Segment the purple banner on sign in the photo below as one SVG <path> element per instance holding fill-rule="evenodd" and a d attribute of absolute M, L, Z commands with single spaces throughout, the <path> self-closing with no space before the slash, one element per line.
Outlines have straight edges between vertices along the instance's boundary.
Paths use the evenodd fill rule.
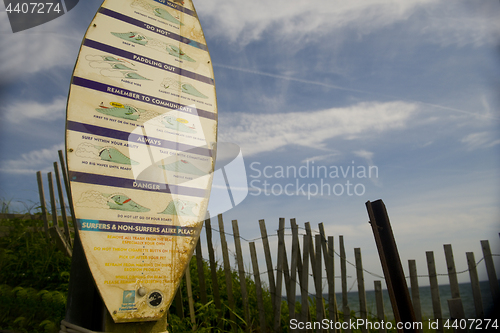
<path fill-rule="evenodd" d="M 161 193 L 167 193 L 197 197 L 205 197 L 206 191 L 205 189 L 193 188 L 169 184 L 138 180 L 87 173 L 82 172 L 70 171 L 69 174 L 70 181 L 89 184 L 133 189 Z"/>
<path fill-rule="evenodd" d="M 194 115 L 197 115 L 204 118 L 215 120 L 218 116 L 216 114 L 208 111 L 166 100 L 125 89 L 86 79 L 74 76 L 72 82 L 72 84 L 102 92 L 108 93 L 113 95 L 120 96 L 154 105 L 155 105 L 182 112 Z"/>
<path fill-rule="evenodd" d="M 179 151 L 186 153 L 190 153 L 205 156 L 212 156 L 212 151 L 206 148 L 193 146 L 176 142 L 156 138 L 149 136 L 145 136 L 98 126 L 71 121 L 67 121 L 67 130 L 70 130 L 88 134 L 103 136 L 111 139 L 115 139 L 127 141 L 133 143 L 148 145 Z"/>
<path fill-rule="evenodd" d="M 187 227 L 167 225 L 162 225 L 142 223 L 121 222 L 115 221 L 89 220 L 90 219 L 77 219 L 78 229 L 84 231 L 110 232 L 117 233 L 125 233 L 153 235 L 177 236 L 184 237 L 194 237 L 196 234 L 196 228 L 192 227 Z M 135 244 L 136 245 L 143 245 L 144 244 Z M 139 243 L 143 241 L 136 241 Z M 142 217 L 145 219 L 148 217 Z"/>
<path fill-rule="evenodd" d="M 165 36 L 183 43 L 200 49 L 205 51 L 209 51 L 206 45 L 176 34 L 162 28 L 151 25 L 141 21 L 111 10 L 103 7 L 101 7 L 99 11 L 100 13 L 108 16 L 136 26 L 142 28 L 160 35 Z"/>
<path fill-rule="evenodd" d="M 83 45 L 89 47 L 123 57 L 132 60 L 157 68 L 186 77 L 194 79 L 198 81 L 206 83 L 214 86 L 214 79 L 209 77 L 194 73 L 181 68 L 176 67 L 159 61 L 132 53 L 118 48 L 88 39 L 85 39 Z"/>

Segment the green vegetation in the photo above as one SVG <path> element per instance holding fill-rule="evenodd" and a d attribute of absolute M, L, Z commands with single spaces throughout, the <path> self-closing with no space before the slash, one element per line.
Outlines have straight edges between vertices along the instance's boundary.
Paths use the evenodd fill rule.
<path fill-rule="evenodd" d="M 11 220 L 0 220 L 0 231 L 2 235 L 0 239 L 0 300 L 0 328 L 14 330 L 22 332 L 57 332 L 60 321 L 64 318 L 66 297 L 68 286 L 71 260 L 61 252 L 57 250 L 55 245 L 47 241 L 42 231 L 42 220 L 27 220 L 13 219 Z"/>

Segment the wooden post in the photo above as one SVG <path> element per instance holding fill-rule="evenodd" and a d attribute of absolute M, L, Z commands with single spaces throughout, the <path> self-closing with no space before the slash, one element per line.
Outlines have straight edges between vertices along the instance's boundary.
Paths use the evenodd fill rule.
<path fill-rule="evenodd" d="M 235 245 L 239 275 L 241 292 L 244 314 L 246 325 L 247 331 L 251 331 L 251 323 L 249 307 L 248 300 L 248 295 L 246 283 L 246 278 L 242 253 L 240 236 L 239 231 L 238 224 L 237 220 L 233 220 L 232 223 L 233 233 Z"/>
<path fill-rule="evenodd" d="M 458 328 L 454 328 L 454 332 L 468 332 L 467 327 L 470 325 L 465 325 L 465 328 L 460 328 L 460 325 L 461 321 L 465 320 L 465 315 L 463 306 L 462 302 L 460 298 L 454 298 L 447 300 L 450 314 L 450 321 L 452 326 L 456 321 Z"/>
<path fill-rule="evenodd" d="M 38 170 L 37 175 L 38 186 L 39 192 L 40 202 L 42 214 L 42 218 L 44 225 L 44 232 L 47 240 L 50 240 L 48 221 L 45 198 L 44 193 L 42 177 L 40 170 L 39 172 Z"/>
<path fill-rule="evenodd" d="M 182 282 L 181 282 L 176 292 L 174 299 L 176 306 L 176 314 L 180 319 L 184 319 L 184 313 L 182 295 L 181 289 L 182 285 Z"/>
<path fill-rule="evenodd" d="M 360 308 L 360 315 L 362 319 L 366 322 L 367 318 L 367 308 L 366 295 L 364 283 L 364 279 L 362 261 L 360 248 L 356 248 L 354 249 L 356 265 L 356 270 L 358 285 L 358 293 Z M 361 325 L 361 330 L 363 333 L 367 333 L 367 329 L 365 325 Z"/>
<path fill-rule="evenodd" d="M 55 162 L 53 163 L 54 169 L 54 173 L 55 173 L 57 189 L 58 189 L 59 199 L 64 230 L 67 242 L 69 246 L 72 246 L 71 234 L 70 233 L 67 215 L 66 210 L 62 185 L 59 172 L 58 164 L 59 163 Z"/>
<path fill-rule="evenodd" d="M 198 240 L 196 247 L 196 257 L 197 265 L 198 277 L 200 293 L 200 300 L 202 304 L 206 304 L 208 302 L 207 297 L 206 285 L 204 267 L 202 254 L 201 241 L 201 237 L 199 237 Z"/>
<path fill-rule="evenodd" d="M 61 169 L 66 190 L 68 201 L 69 206 L 72 219 L 72 222 L 75 229 L 75 233 L 77 227 L 74 209 L 72 197 L 70 188 L 70 184 L 67 169 L 67 165 L 64 158 L 62 150 L 59 150 L 58 153 L 61 166 Z"/>
<path fill-rule="evenodd" d="M 473 252 L 467 252 L 466 255 L 469 271 L 474 302 L 476 314 L 476 318 L 484 318 L 484 312 L 480 287 L 475 258 Z"/>
<path fill-rule="evenodd" d="M 316 271 L 315 266 L 316 262 L 314 248 L 314 240 L 312 236 L 312 234 L 311 227 L 309 221 L 305 223 L 306 234 L 309 238 L 309 256 L 311 264 L 311 269 L 313 276 L 313 280 L 316 281 L 315 276 Z"/>
<path fill-rule="evenodd" d="M 52 223 L 52 227 L 54 227 L 57 229 L 59 229 L 58 223 L 57 208 L 56 204 L 55 195 L 53 184 L 53 179 L 51 171 L 47 174 L 48 178 L 49 193 L 51 205 Z"/>
<path fill-rule="evenodd" d="M 318 225 L 321 237 L 322 237 L 322 248 L 328 284 L 329 286 L 329 298 L 328 302 L 329 314 L 329 319 L 335 322 L 336 320 L 336 314 L 337 306 L 335 292 L 335 287 L 334 264 L 334 256 L 333 237 L 331 237 L 331 244 L 330 241 L 330 237 L 328 237 L 328 245 L 323 223 L 319 223 Z"/>
<path fill-rule="evenodd" d="M 265 333 L 266 331 L 266 323 L 264 306 L 263 299 L 259 268 L 258 267 L 258 263 L 255 245 L 255 243 L 250 241 L 249 245 L 252 263 L 256 288 L 256 293 L 257 303 L 259 314 L 260 332 Z"/>
<path fill-rule="evenodd" d="M 417 322 L 422 322 L 422 318 L 420 298 L 418 279 L 417 271 L 416 262 L 415 260 L 410 260 L 408 261 L 409 265 L 410 279 L 411 285 L 412 301 Z M 423 330 L 418 330 L 421 331 Z"/>
<path fill-rule="evenodd" d="M 190 265 L 188 262 L 187 268 L 185 272 L 185 280 L 187 289 L 189 310 L 191 323 L 193 326 L 193 331 L 196 331 L 196 322 L 194 308 L 194 303 L 192 290 L 190 272 Z"/>
<path fill-rule="evenodd" d="M 385 205 L 381 199 L 373 202 L 366 202 L 366 206 L 382 266 L 388 289 L 394 314 L 395 321 L 405 323 L 409 322 L 412 323 L 416 321 L 414 312 L 399 254 L 394 236 Z M 412 332 L 418 332 L 413 328 L 411 329 L 403 329 L 397 331 Z"/>
<path fill-rule="evenodd" d="M 296 236 L 292 236 L 297 238 L 297 270 L 299 281 L 299 285 L 302 284 L 302 260 L 300 246 L 299 237 L 298 226 L 295 219 L 293 218 L 289 221 L 291 222 L 292 230 L 292 234 L 294 234 L 293 230 L 295 230 Z"/>
<path fill-rule="evenodd" d="M 451 295 L 451 299 L 460 298 L 460 293 L 457 276 L 456 271 L 453 254 L 452 248 L 451 244 L 445 244 L 444 247 L 445 256 L 447 265 L 447 269 L 450 283 Z"/>
<path fill-rule="evenodd" d="M 441 304 L 436 270 L 434 258 L 434 255 L 432 251 L 427 251 L 426 254 L 428 269 L 430 283 L 432 302 L 434 314 L 434 320 L 438 320 L 438 327 L 437 332 L 443 332 L 443 322 Z"/>
<path fill-rule="evenodd" d="M 214 252 L 212 240 L 212 233 L 211 222 L 210 218 L 205 220 L 205 229 L 207 241 L 207 246 L 209 254 L 209 258 L 211 275 L 213 296 L 214 301 L 216 308 L 219 313 L 219 317 L 221 314 L 222 308 L 219 289 L 217 274 L 217 265 L 216 265 Z M 221 323 L 220 319 L 218 323 Z"/>
<path fill-rule="evenodd" d="M 230 311 L 229 310 L 232 331 L 236 331 L 236 325 L 235 323 L 236 317 L 233 311 L 235 311 L 235 302 L 233 294 L 232 285 L 231 267 L 229 259 L 228 248 L 225 236 L 223 219 L 221 214 L 218 215 L 219 231 L 220 235 L 223 258 L 226 286 L 228 298 L 228 304 Z"/>
<path fill-rule="evenodd" d="M 321 245 L 322 239 L 321 235 L 315 235 L 315 247 L 316 251 L 315 256 L 316 261 L 315 265 L 316 273 L 314 274 L 316 291 L 316 321 L 320 323 L 323 319 L 323 315 L 324 311 L 323 307 L 322 284 L 322 266 L 321 249 Z M 323 333 L 323 329 L 320 327 L 318 331 Z"/>
<path fill-rule="evenodd" d="M 497 277 L 495 269 L 489 242 L 488 240 L 482 240 L 481 243 L 482 250 L 486 267 L 492 296 L 494 302 L 500 302 L 500 291 Z"/>
<path fill-rule="evenodd" d="M 96 286 L 86 258 L 84 252 L 79 236 L 78 232 L 75 232 L 75 236 L 72 259 L 66 306 L 65 321 L 72 324 L 85 328 L 92 331 L 103 331 L 105 328 L 105 321 L 104 314 L 110 317 L 107 311 L 103 301 Z"/>
<path fill-rule="evenodd" d="M 298 226 L 291 221 L 292 235 L 292 251 L 290 269 L 290 287 L 288 293 L 289 315 L 289 320 L 295 319 L 295 309 L 296 297 L 297 271 L 298 257 L 300 254 L 299 247 L 298 230 Z"/>
<path fill-rule="evenodd" d="M 383 298 L 382 286 L 381 281 L 377 280 L 378 281 L 374 281 L 374 286 L 376 302 L 377 313 L 377 317 L 380 322 L 385 321 L 384 305 Z M 385 325 L 384 327 L 383 327 L 379 329 L 379 333 L 385 333 L 386 331 Z"/>
<path fill-rule="evenodd" d="M 333 321 L 333 328 L 330 332 L 337 332 L 335 325 L 338 320 L 337 315 L 337 306 L 335 290 L 335 280 L 334 257 L 334 237 L 329 235 L 328 240 L 328 258 L 327 273 L 330 277 L 328 281 L 329 295 L 328 301 L 329 307 L 329 318 L 332 323 Z"/>
<path fill-rule="evenodd" d="M 265 257 L 269 283 L 269 289 L 271 296 L 271 302 L 274 314 L 275 299 L 276 295 L 276 285 L 274 275 L 274 268 L 272 262 L 271 254 L 268 240 L 267 231 L 265 225 L 265 220 L 259 220 L 259 222 Z"/>
<path fill-rule="evenodd" d="M 344 242 L 343 235 L 340 235 L 339 238 L 340 255 L 341 265 L 341 285 L 342 289 L 343 321 L 350 323 L 350 310 L 348 305 L 347 286 L 347 277 L 346 260 L 346 256 Z M 349 327 L 344 331 L 347 333 L 351 332 Z"/>
<path fill-rule="evenodd" d="M 308 280 L 309 274 L 308 270 L 309 252 L 309 247 L 310 249 L 309 242 L 310 238 L 306 235 L 303 236 L 303 260 L 302 271 L 301 294 L 301 322 L 308 322 L 309 305 L 308 292 Z"/>
<path fill-rule="evenodd" d="M 275 332 L 281 332 L 281 295 L 282 289 L 283 265 L 285 249 L 284 238 L 284 228 L 285 222 L 283 218 L 279 218 L 278 241 L 278 252 L 277 263 L 276 282 L 276 286 L 275 290 L 276 294 L 275 296 L 274 317 L 274 323 L 273 327 Z"/>
<path fill-rule="evenodd" d="M 288 306 L 293 308 L 295 303 L 290 296 L 289 293 L 290 287 L 291 289 L 290 274 L 286 248 L 285 239 L 284 234 L 285 236 L 285 220 L 284 218 L 280 218 L 280 223 L 278 224 L 284 226 L 278 230 L 278 238 L 280 233 L 282 233 L 283 251 L 283 261 L 282 259 L 283 264 L 282 271 L 285 284 L 285 289 L 287 301 Z"/>

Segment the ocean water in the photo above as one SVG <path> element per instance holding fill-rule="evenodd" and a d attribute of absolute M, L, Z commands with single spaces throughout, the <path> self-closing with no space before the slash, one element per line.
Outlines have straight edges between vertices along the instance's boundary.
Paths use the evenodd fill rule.
<path fill-rule="evenodd" d="M 476 315 L 472 291 L 470 283 L 459 284 L 460 294 L 466 318 L 475 318 Z M 425 320 L 434 318 L 430 286 L 423 287 L 419 287 L 422 316 Z M 493 300 L 488 281 L 481 281 L 480 285 L 483 307 L 485 314 L 493 307 Z M 449 313 L 447 300 L 451 298 L 451 291 L 449 285 L 441 285 L 439 289 L 443 318 L 449 318 Z M 366 291 L 367 307 L 368 312 L 376 317 L 376 312 L 375 291 Z M 350 309 L 359 314 L 359 297 L 357 292 L 348 292 L 348 302 Z M 388 319 L 394 319 L 388 291 L 383 289 L 384 309 L 385 314 Z M 336 294 L 339 311 L 342 311 L 342 293 Z M 324 299 L 328 299 L 326 294 Z"/>

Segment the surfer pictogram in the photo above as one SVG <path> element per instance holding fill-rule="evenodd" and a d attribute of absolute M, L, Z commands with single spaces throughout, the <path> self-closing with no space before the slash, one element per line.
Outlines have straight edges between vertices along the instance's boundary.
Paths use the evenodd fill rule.
<path fill-rule="evenodd" d="M 145 77 L 138 73 L 137 74 L 137 69 L 134 68 L 135 65 L 131 62 L 127 60 L 119 58 L 109 55 L 101 56 L 103 55 L 88 55 L 84 58 L 89 62 L 89 67 L 99 70 L 100 75 L 107 77 L 123 78 L 135 80 L 151 80 Z"/>
<path fill-rule="evenodd" d="M 209 98 L 194 87 L 194 86 L 188 83 L 184 83 L 178 80 L 170 78 L 165 78 L 161 84 L 162 87 L 166 89 L 171 89 L 176 91 L 205 99 Z"/>
<path fill-rule="evenodd" d="M 197 216 L 197 211 L 199 208 L 198 204 L 193 202 L 177 199 L 171 201 L 163 211 L 158 214 L 164 214 L 180 216 Z"/>
<path fill-rule="evenodd" d="M 131 7 L 135 8 L 154 15 L 171 23 L 173 23 L 181 26 L 184 25 L 180 20 L 179 14 L 173 10 L 169 10 L 168 7 L 164 8 L 161 7 L 156 4 L 151 4 L 143 0 L 135 0 L 131 5 Z M 185 3 L 179 0 L 175 2 L 183 4 Z"/>
<path fill-rule="evenodd" d="M 81 143 L 77 148 L 75 152 L 76 155 L 83 158 L 87 158 L 121 164 L 132 165 L 138 165 L 139 162 L 132 160 L 127 156 L 114 147 L 106 146 L 105 147 L 92 144 L 88 143 Z"/>
<path fill-rule="evenodd" d="M 162 114 L 152 111 L 139 108 L 129 104 L 124 104 L 113 102 L 112 101 L 108 107 L 102 103 L 95 110 L 103 114 L 114 117 L 119 118 L 137 121 L 143 123 L 155 124 L 158 126 L 164 127 L 173 130 L 188 133 L 197 133 L 195 125 L 190 123 L 189 121 L 183 118 L 173 115 L 174 112 Z"/>
<path fill-rule="evenodd" d="M 85 192 L 81 194 L 80 198 L 77 202 L 76 205 L 80 207 L 84 207 L 105 209 L 109 209 L 125 211 L 132 212 L 149 212 L 150 209 L 139 204 L 133 200 L 128 196 L 122 193 L 107 194 L 99 192 L 100 191 L 91 190 Z"/>
<path fill-rule="evenodd" d="M 111 34 L 117 37 L 130 42 L 151 48 L 161 52 L 169 54 L 177 58 L 191 62 L 197 62 L 185 53 L 181 48 L 176 46 L 159 40 L 154 38 L 148 37 L 142 33 L 136 32 L 126 32 L 122 33 L 116 32 L 111 32 Z"/>

